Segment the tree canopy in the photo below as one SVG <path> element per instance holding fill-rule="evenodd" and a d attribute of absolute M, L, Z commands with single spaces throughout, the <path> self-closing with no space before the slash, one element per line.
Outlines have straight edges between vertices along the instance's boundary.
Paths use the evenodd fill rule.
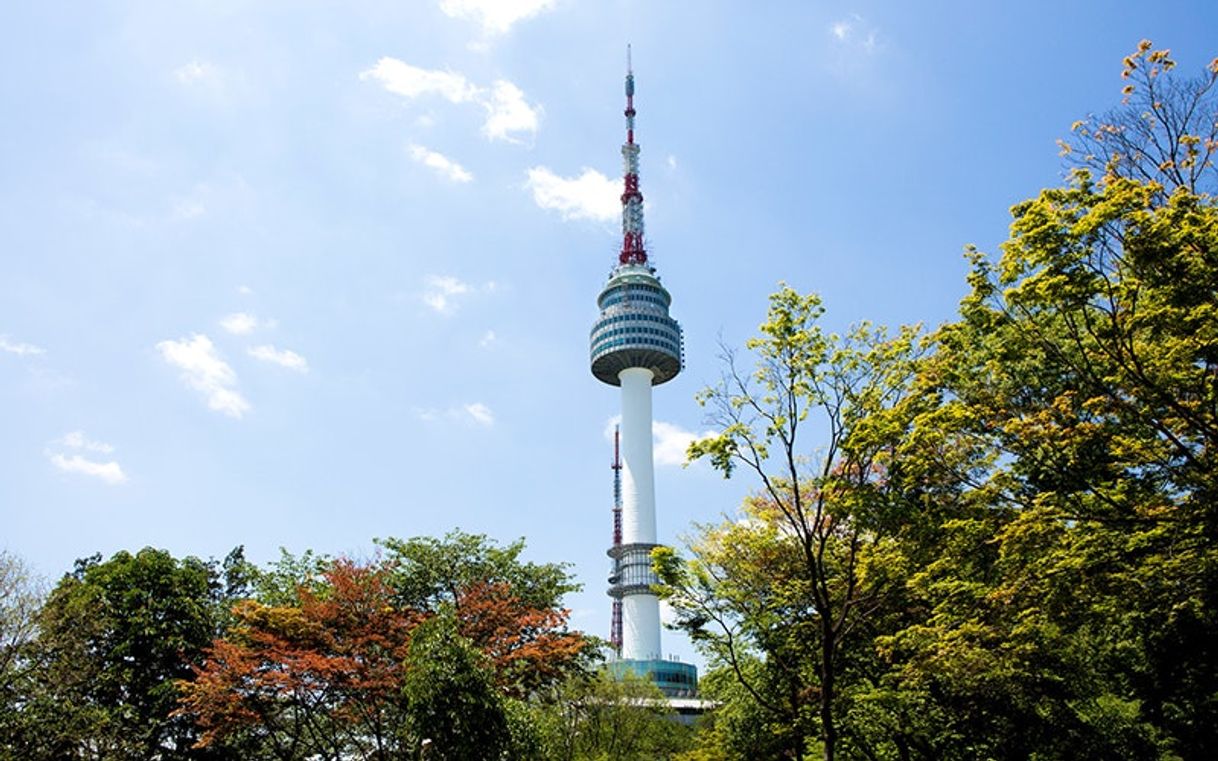
<path fill-rule="evenodd" d="M 726 474 L 743 464 L 759 485 L 738 516 L 696 529 L 686 560 L 663 550 L 654 558 L 679 621 L 712 660 L 706 688 L 724 702 L 699 745 L 704 758 L 806 757 L 878 759 L 1013 759 L 1212 758 L 1218 751 L 1218 525 L 1215 457 L 1218 429 L 1218 212 L 1213 195 L 1218 61 L 1197 79 L 1176 80 L 1170 53 L 1144 42 L 1125 62 L 1126 104 L 1109 115 L 1081 120 L 1065 146 L 1075 166 L 1067 183 L 1012 207 L 1011 235 L 996 260 L 970 248 L 969 289 L 957 317 L 918 343 L 909 328 L 890 339 L 866 324 L 839 338 L 819 328 L 820 299 L 784 288 L 773 296 L 766 322 L 748 346 L 757 368 L 748 374 L 727 351 L 724 381 L 703 395 L 721 432 L 690 446 L 690 459 L 705 457 Z"/>

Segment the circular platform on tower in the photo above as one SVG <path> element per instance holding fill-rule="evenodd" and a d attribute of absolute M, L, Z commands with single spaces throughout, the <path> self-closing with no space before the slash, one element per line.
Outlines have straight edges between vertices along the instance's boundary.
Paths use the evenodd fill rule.
<path fill-rule="evenodd" d="M 619 374 L 623 369 L 644 368 L 653 372 L 652 385 L 659 385 L 676 376 L 683 367 L 683 338 L 680 326 L 668 313 L 671 297 L 654 273 L 654 269 L 645 265 L 623 265 L 616 268 L 598 298 L 601 313 L 590 333 L 591 368 L 595 377 L 609 385 L 621 385 Z"/>

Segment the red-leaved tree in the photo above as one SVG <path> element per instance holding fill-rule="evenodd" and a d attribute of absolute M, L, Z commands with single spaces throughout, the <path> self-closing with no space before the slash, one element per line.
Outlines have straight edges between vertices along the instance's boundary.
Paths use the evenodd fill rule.
<path fill-rule="evenodd" d="M 442 554 L 445 574 L 437 574 L 438 563 L 420 563 L 416 545 L 404 543 L 387 558 L 361 564 L 345 559 L 322 563 L 320 575 L 309 573 L 297 580 L 295 594 L 285 594 L 280 578 L 265 602 L 247 600 L 235 605 L 231 628 L 208 648 L 191 681 L 182 681 L 179 715 L 192 717 L 202 730 L 199 744 L 246 758 L 399 759 L 415 750 L 422 738 L 411 734 L 411 706 L 403 688 L 408 676 L 412 638 L 420 623 L 439 615 L 455 621 L 455 635 L 485 656 L 486 675 L 502 698 L 523 698 L 556 683 L 581 666 L 592 647 L 583 634 L 567 630 L 568 611 L 556 605 L 565 583 L 557 574 L 562 568 L 516 563 L 514 546 L 500 552 L 483 538 L 453 535 L 444 542 L 467 542 L 464 553 Z M 445 594 L 420 592 L 435 588 L 449 590 Z"/>
<path fill-rule="evenodd" d="M 236 744 L 251 752 L 268 753 L 285 760 L 306 757 L 338 758 L 351 753 L 370 760 L 396 757 L 402 745 L 402 671 L 410 635 L 422 616 L 412 611 L 395 608 L 383 565 L 358 565 L 341 558 L 326 571 L 321 592 L 301 589 L 299 606 L 269 606 L 250 600 L 234 607 L 235 623 L 224 638 L 215 640 L 193 682 L 183 682 L 182 713 L 194 716 L 203 731 L 200 745 Z"/>

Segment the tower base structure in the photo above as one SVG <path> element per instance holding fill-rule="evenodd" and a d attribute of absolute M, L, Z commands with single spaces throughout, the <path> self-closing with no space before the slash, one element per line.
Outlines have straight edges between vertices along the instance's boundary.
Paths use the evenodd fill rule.
<path fill-rule="evenodd" d="M 631 676 L 644 679 L 658 687 L 667 698 L 689 698 L 697 695 L 697 669 L 694 665 L 677 661 L 658 659 L 620 659 L 611 661 L 606 665 L 609 672 L 616 680 Z"/>

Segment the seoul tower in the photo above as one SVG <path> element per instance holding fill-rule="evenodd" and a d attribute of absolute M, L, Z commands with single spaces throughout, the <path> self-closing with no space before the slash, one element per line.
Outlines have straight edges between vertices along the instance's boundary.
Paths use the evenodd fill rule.
<path fill-rule="evenodd" d="M 615 561 L 608 595 L 621 602 L 620 667 L 648 677 L 670 694 L 689 694 L 696 683 L 696 673 L 691 665 L 663 660 L 660 642 L 659 602 L 651 587 L 659 581 L 651 568 L 650 552 L 657 546 L 652 430 L 652 386 L 670 381 L 683 367 L 683 343 L 680 325 L 667 313 L 672 299 L 649 264 L 644 241 L 643 197 L 639 189 L 639 145 L 634 142 L 634 79 L 628 51 L 625 90 L 626 141 L 621 148 L 624 167 L 624 191 L 622 195 L 622 245 L 618 260 L 598 298 L 600 314 L 590 333 L 591 371 L 598 380 L 621 389 L 620 457 L 615 457 L 615 476 L 620 479 L 620 522 L 620 532 L 608 554 Z"/>

